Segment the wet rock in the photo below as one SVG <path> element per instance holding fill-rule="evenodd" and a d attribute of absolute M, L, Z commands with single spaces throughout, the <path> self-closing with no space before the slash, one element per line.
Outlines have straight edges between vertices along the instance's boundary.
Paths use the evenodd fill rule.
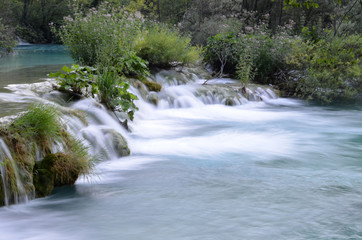
<path fill-rule="evenodd" d="M 144 84 L 139 80 L 133 79 L 129 79 L 130 84 L 135 88 L 138 90 L 141 95 L 143 99 L 147 99 L 146 98 L 148 94 L 148 90 L 145 85 L 146 84 Z"/>
<path fill-rule="evenodd" d="M 226 99 L 224 104 L 227 106 L 235 106 L 236 105 L 235 101 L 231 98 L 228 98 Z"/>
<path fill-rule="evenodd" d="M 154 93 L 150 93 L 147 97 L 148 102 L 149 102 L 156 106 L 158 105 L 159 99 L 157 94 L 153 92 Z"/>
<path fill-rule="evenodd" d="M 130 150 L 127 143 L 126 139 L 119 133 L 112 129 L 104 129 L 103 131 L 110 143 L 112 148 L 113 148 L 118 156 L 119 157 L 127 156 L 130 155 Z"/>
<path fill-rule="evenodd" d="M 55 163 L 56 159 L 56 155 L 54 154 L 49 154 L 42 160 L 36 163 L 34 167 L 33 176 L 33 182 L 34 184 L 36 197 L 43 197 L 47 196 L 51 194 L 54 188 L 55 174 L 53 167 Z"/>
<path fill-rule="evenodd" d="M 157 92 L 161 91 L 162 87 L 161 84 L 160 84 L 156 82 L 150 81 L 147 79 L 142 82 L 147 86 L 147 88 L 150 90 L 148 91 L 153 91 Z"/>
<path fill-rule="evenodd" d="M 33 173 L 33 181 L 35 189 L 35 197 L 44 197 L 50 195 L 55 187 L 63 186 L 68 185 L 72 185 L 75 183 L 84 167 L 78 162 L 74 158 L 74 156 L 62 153 L 55 154 L 49 154 L 44 157 L 41 161 L 36 162 Z"/>

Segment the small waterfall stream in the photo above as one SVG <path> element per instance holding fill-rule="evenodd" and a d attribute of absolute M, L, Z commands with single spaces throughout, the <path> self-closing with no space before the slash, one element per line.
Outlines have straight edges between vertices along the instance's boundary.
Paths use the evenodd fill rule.
<path fill-rule="evenodd" d="M 278 93 L 265 86 L 250 85 L 244 90 L 234 79 L 211 79 L 204 85 L 205 73 L 191 68 L 164 70 L 155 73 L 151 78 L 164 86 L 159 93 L 149 92 L 135 83 L 131 89 L 140 99 L 136 103 L 139 108 L 133 122 L 129 122 L 130 133 L 122 128 L 114 114 L 92 99 L 83 99 L 72 102 L 62 93 L 52 90 L 52 79 L 39 79 L 45 75 L 38 67 L 28 69 L 34 78 L 25 83 L 24 74 L 18 75 L 12 70 L 0 71 L 0 122 L 5 124 L 34 103 L 52 104 L 62 112 L 62 121 L 67 131 L 87 145 L 91 153 L 99 159 L 92 175 L 78 179 L 75 185 L 58 188 L 50 196 L 0 208 L 0 239 L 23 240 L 62 240 L 133 239 L 156 240 L 162 239 L 191 240 L 250 239 L 254 240 L 275 239 L 301 240 L 310 239 L 362 239 L 361 213 L 362 209 L 362 106 L 317 106 L 293 99 L 278 98 Z M 7 145 L 0 138 L 0 189 L 6 200 L 17 198 L 19 203 L 26 201 L 25 197 L 34 198 L 31 194 L 12 195 L 6 187 L 6 168 L 3 161 L 11 159 Z M 62 151 L 63 144 L 55 142 L 51 152 Z M 131 155 L 127 157 L 128 149 L 124 147 L 123 141 L 127 141 Z"/>
<path fill-rule="evenodd" d="M 55 105 L 63 112 L 62 121 L 66 126 L 66 129 L 74 136 L 82 141 L 89 149 L 90 153 L 100 159 L 105 160 L 115 159 L 129 154 L 128 148 L 120 147 L 120 144 L 127 145 L 126 141 L 131 142 L 130 134 L 121 126 L 119 121 L 115 115 L 93 99 L 86 99 L 74 102 L 70 105 L 64 99 L 66 94 L 58 92 L 52 90 L 55 83 L 53 79 L 49 79 L 44 82 L 28 84 L 10 84 L 5 88 L 13 92 L 10 94 L 16 96 L 12 101 L 25 102 L 38 102 Z M 156 95 L 159 100 L 156 108 L 160 109 L 181 108 L 200 108 L 207 105 L 241 105 L 249 102 L 249 100 L 258 101 L 276 99 L 278 98 L 271 89 L 256 86 L 252 89 L 246 88 L 244 94 L 241 90 L 241 87 L 233 79 L 223 80 L 214 79 L 212 85 L 201 85 L 205 80 L 200 78 L 195 74 L 190 74 L 187 70 L 184 72 L 178 72 L 176 76 L 171 76 L 175 73 L 172 71 L 162 71 L 163 74 L 168 74 L 167 78 L 156 74 L 154 78 L 158 81 L 163 84 L 163 89 L 160 93 L 146 92 L 149 96 L 151 94 Z M 4 141 L 1 141 L 1 147 L 0 156 L 10 162 L 15 172 L 18 192 L 14 198 L 16 203 L 28 201 L 28 196 L 35 196 L 26 192 L 18 173 L 18 167 L 12 158 L 10 153 Z M 143 96 L 136 88 L 131 89 L 139 98 L 137 104 L 141 110 L 137 114 L 141 119 L 143 114 L 150 114 L 156 107 L 147 101 L 147 97 Z M 62 143 L 54 142 L 51 153 L 61 152 L 64 149 Z M 5 205 L 8 205 L 11 198 L 8 192 L 8 187 L 4 187 L 4 191 L 5 201 Z M 70 113 L 73 111 L 79 111 L 87 118 L 83 120 L 78 116 Z M 5 168 L 2 166 L 1 170 L 4 186 L 7 184 L 5 177 L 6 175 Z M 40 161 L 44 156 L 37 150 L 36 161 Z M 2 122 L 8 122 L 12 117 L 2 118 Z M 187 77 L 191 77 L 191 84 L 186 84 Z M 130 126 L 137 132 L 137 126 L 131 123 Z M 183 81 L 178 81 L 177 77 L 183 79 Z M 136 149 L 143 149 L 139 145 Z M 224 85 L 227 83 L 231 85 Z"/>

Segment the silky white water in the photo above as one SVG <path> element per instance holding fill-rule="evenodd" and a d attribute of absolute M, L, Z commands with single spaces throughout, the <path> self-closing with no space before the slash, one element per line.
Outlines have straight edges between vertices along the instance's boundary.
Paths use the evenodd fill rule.
<path fill-rule="evenodd" d="M 0 208 L 0 239 L 24 240 L 47 239 L 87 240 L 91 239 L 154 240 L 168 239 L 172 240 L 273 239 L 362 239 L 362 110 L 361 106 L 343 107 L 325 107 L 308 105 L 302 101 L 289 99 L 269 99 L 265 102 L 250 102 L 232 107 L 206 102 L 202 97 L 189 94 L 195 83 L 190 86 L 166 86 L 162 93 L 172 92 L 173 101 L 165 101 L 157 107 L 142 101 L 136 102 L 140 108 L 130 126 L 132 132 L 128 133 L 120 127 L 114 117 L 90 100 L 84 100 L 71 104 L 70 108 L 83 110 L 87 115 L 89 126 L 84 126 L 79 122 L 69 119 L 70 131 L 79 136 L 94 136 L 92 150 L 95 155 L 106 142 L 101 133 L 103 129 L 112 129 L 123 134 L 127 140 L 132 153 L 129 157 L 119 158 L 111 152 L 95 168 L 95 173 L 87 178 L 78 180 L 75 186 L 59 188 L 50 196 L 23 204 Z M 22 101 L 54 101 L 54 94 L 33 94 L 21 85 L 6 87 L 7 93 L 0 93 L 0 105 L 10 113 Z"/>

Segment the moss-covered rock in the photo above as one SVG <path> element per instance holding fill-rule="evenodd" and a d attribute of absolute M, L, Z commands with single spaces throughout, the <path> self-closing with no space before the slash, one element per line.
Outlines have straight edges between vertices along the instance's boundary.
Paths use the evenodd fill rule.
<path fill-rule="evenodd" d="M 145 81 L 144 79 L 144 84 L 146 85 L 149 90 L 149 91 L 153 91 L 157 92 L 161 91 L 162 87 L 161 84 L 160 84 L 156 82 L 150 81 L 146 79 Z"/>
<path fill-rule="evenodd" d="M 36 163 L 34 167 L 33 176 L 33 181 L 35 189 L 36 197 L 44 197 L 48 195 L 50 195 L 54 188 L 55 173 L 53 167 L 57 158 L 55 154 L 48 154 L 44 159 Z"/>
<path fill-rule="evenodd" d="M 147 87 L 149 91 L 153 91 L 157 92 L 161 91 L 162 87 L 162 85 L 156 82 L 152 81 L 147 78 L 142 76 L 139 76 L 137 77 L 139 81 L 140 81 Z"/>
<path fill-rule="evenodd" d="M 50 154 L 46 155 L 43 159 L 35 164 L 33 178 L 34 185 L 35 189 L 36 197 L 43 197 L 51 194 L 54 188 L 55 187 L 67 185 L 73 185 L 76 181 L 78 179 L 79 175 L 83 173 L 85 167 L 70 154 L 60 153 L 55 154 Z"/>

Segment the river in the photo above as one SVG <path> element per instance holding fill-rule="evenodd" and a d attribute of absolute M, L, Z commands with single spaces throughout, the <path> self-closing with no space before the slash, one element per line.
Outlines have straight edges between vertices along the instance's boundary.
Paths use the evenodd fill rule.
<path fill-rule="evenodd" d="M 104 110 L 95 107 L 91 100 L 82 100 L 68 107 L 85 110 L 91 123 L 87 128 L 91 132 L 97 126 L 113 128 L 125 135 L 132 153 L 129 157 L 118 158 L 111 154 L 96 166 L 94 174 L 85 179 L 79 179 L 74 186 L 55 189 L 54 195 L 20 204 L 0 208 L 0 240 L 91 240 L 96 239 L 119 240 L 209 240 L 322 239 L 362 239 L 362 106 L 340 107 L 315 106 L 296 99 L 269 99 L 264 102 L 250 102 L 232 107 L 219 104 L 207 104 L 190 93 L 195 84 L 186 86 L 165 86 L 160 94 L 173 92 L 185 104 L 173 105 L 159 103 L 159 108 L 142 101 L 136 102 L 141 109 L 136 113 L 134 122 L 130 124 L 131 133 L 121 130 L 116 121 Z M 18 50 L 18 54 L 2 62 L 0 68 L 0 118 L 25 109 L 32 102 L 50 99 L 48 95 L 35 94 L 34 86 L 39 88 L 44 87 L 45 72 L 60 70 L 59 64 L 70 64 L 71 60 L 60 47 L 31 45 L 23 48 L 33 51 L 31 57 L 22 58 L 25 50 Z M 97 145 L 101 145 L 103 140 L 95 139 Z"/>

